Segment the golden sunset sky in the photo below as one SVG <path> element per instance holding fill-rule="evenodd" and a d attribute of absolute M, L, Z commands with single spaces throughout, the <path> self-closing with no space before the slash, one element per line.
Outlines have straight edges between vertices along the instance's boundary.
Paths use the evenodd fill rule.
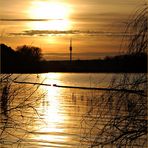
<path fill-rule="evenodd" d="M 72 37 L 73 43 L 73 47 L 74 59 L 90 59 L 113 55 L 119 52 L 121 42 L 127 21 L 129 20 L 131 15 L 141 6 L 146 2 L 143 0 L 22 0 L 0 0 L 0 14 L 1 18 L 0 21 L 1 43 L 11 46 L 14 50 L 18 46 L 25 45 L 29 45 L 36 46 L 41 48 L 45 58 L 50 60 L 57 59 L 59 60 L 68 59 L 69 47 L 69 41 Z"/>

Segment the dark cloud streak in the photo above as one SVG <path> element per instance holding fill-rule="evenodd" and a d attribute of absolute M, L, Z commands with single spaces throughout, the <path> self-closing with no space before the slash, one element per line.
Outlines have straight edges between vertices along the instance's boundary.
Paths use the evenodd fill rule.
<path fill-rule="evenodd" d="M 23 22 L 27 22 L 28 21 L 29 22 L 34 21 L 32 22 L 37 21 L 46 21 L 59 20 L 63 20 L 61 19 L 0 19 L 0 21 L 9 21 L 7 22 L 11 21 L 10 22 L 14 21 Z"/>
<path fill-rule="evenodd" d="M 10 33 L 10 35 L 23 36 L 33 36 L 37 35 L 38 36 L 53 35 L 83 35 L 87 36 L 85 35 L 90 36 L 124 36 L 122 35 L 126 33 L 122 32 L 111 32 L 97 31 L 85 30 L 87 31 L 76 30 L 60 31 L 54 30 L 56 31 L 52 30 L 27 30 L 25 31 L 24 31 L 20 33 Z M 128 35 L 127 33 L 126 35 Z"/>

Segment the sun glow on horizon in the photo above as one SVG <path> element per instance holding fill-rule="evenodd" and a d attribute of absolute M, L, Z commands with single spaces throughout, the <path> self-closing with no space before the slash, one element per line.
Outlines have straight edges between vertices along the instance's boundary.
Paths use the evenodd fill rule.
<path fill-rule="evenodd" d="M 58 31 L 65 30 L 69 30 L 71 26 L 71 24 L 69 20 L 50 20 L 48 21 L 44 21 L 30 22 L 27 23 L 28 28 L 32 30 L 49 30 Z"/>

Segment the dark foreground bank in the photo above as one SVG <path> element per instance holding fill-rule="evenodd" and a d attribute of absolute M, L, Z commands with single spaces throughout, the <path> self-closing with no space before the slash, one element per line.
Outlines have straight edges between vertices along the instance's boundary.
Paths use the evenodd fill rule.
<path fill-rule="evenodd" d="M 11 63 L 6 63 L 8 62 L 3 63 L 1 69 L 1 73 L 38 73 L 57 72 L 95 72 L 100 73 L 126 73 L 146 73 L 147 71 L 147 57 L 146 55 L 130 56 L 125 55 L 123 56 L 117 56 L 113 58 L 108 58 L 101 60 L 75 60 L 71 62 L 69 61 L 42 61 L 34 63 L 32 63 L 22 62 L 24 63 L 12 61 Z"/>

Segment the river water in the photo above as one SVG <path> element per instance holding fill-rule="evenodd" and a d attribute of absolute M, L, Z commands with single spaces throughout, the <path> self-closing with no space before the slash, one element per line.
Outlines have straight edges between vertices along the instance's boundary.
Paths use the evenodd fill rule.
<path fill-rule="evenodd" d="M 7 148 L 11 147 L 16 148 L 16 147 L 31 148 L 44 148 L 48 147 L 55 148 L 57 147 L 62 148 L 77 148 L 82 147 L 86 148 L 90 146 L 91 139 L 88 139 L 86 143 L 81 144 L 81 140 L 84 138 L 83 131 L 86 130 L 90 130 L 89 127 L 85 129 L 85 126 L 82 126 L 84 116 L 89 110 L 93 103 L 93 99 L 97 96 L 99 96 L 103 91 L 89 90 L 78 89 L 64 88 L 54 87 L 54 85 L 70 86 L 87 87 L 107 87 L 109 84 L 113 74 L 106 74 L 84 73 L 45 73 L 47 74 L 17 75 L 11 75 L 8 80 L 12 83 L 8 87 L 9 95 L 7 96 L 9 101 L 5 103 L 5 108 L 1 108 L 1 120 L 0 125 L 1 139 L 1 148 Z M 21 82 L 27 82 L 49 84 L 52 86 L 42 86 L 34 84 L 17 84 L 12 82 L 14 80 Z M 1 92 L 2 95 L 2 89 Z M 4 111 L 7 110 L 7 112 Z"/>

